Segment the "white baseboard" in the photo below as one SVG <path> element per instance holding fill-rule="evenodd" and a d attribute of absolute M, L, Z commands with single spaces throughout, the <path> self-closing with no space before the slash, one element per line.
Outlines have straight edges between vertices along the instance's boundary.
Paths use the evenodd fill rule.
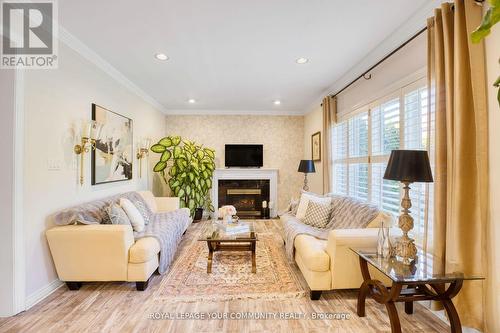
<path fill-rule="evenodd" d="M 57 279 L 56 279 L 45 286 L 41 288 L 27 297 L 25 302 L 26 310 L 30 309 L 32 307 L 47 297 L 59 288 L 64 284 L 63 282 Z"/>

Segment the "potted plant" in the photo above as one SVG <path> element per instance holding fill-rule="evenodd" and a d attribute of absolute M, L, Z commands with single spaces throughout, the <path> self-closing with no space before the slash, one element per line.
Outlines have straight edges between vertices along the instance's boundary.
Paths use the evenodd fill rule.
<path fill-rule="evenodd" d="M 159 162 L 154 166 L 153 171 L 159 173 L 164 180 L 168 185 L 173 195 L 180 198 L 180 206 L 189 208 L 194 220 L 201 220 L 203 208 L 207 209 L 211 212 L 214 212 L 214 208 L 211 202 L 209 192 L 212 187 L 212 178 L 215 167 L 215 151 L 191 141 L 182 139 L 178 136 L 168 136 L 163 138 L 156 144 L 151 147 L 151 151 L 155 153 L 161 154 Z"/>

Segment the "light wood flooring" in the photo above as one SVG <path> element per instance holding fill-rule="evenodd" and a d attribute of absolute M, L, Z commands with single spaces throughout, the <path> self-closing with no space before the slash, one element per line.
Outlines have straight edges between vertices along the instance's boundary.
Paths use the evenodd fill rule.
<path fill-rule="evenodd" d="M 384 306 L 368 298 L 366 306 L 366 317 L 360 319 L 356 314 L 356 290 L 324 292 L 319 301 L 312 301 L 308 298 L 277 300 L 236 300 L 220 302 L 212 302 L 176 303 L 155 299 L 154 295 L 161 283 L 162 276 L 154 275 L 147 290 L 143 292 L 135 291 L 135 283 L 87 283 L 78 291 L 69 291 L 64 285 L 47 298 L 27 311 L 13 317 L 0 319 L 0 332 L 165 332 L 274 332 L 390 332 L 389 320 Z M 416 304 L 414 314 L 408 316 L 398 304 L 399 315 L 403 332 L 449 332 L 449 327 L 422 306 Z M 308 317 L 306 319 L 246 320 L 224 319 L 207 319 L 208 314 L 251 313 L 269 313 L 278 315 L 293 313 Z M 182 314 L 205 315 L 205 319 L 151 319 L 152 314 L 158 316 L 162 314 L 177 316 Z M 312 319 L 314 313 L 329 314 L 346 314 L 348 318 L 343 320 L 327 319 Z M 189 240 L 189 235 L 200 226 L 192 225 L 185 238 Z M 278 229 L 279 221 L 266 221 Z"/>

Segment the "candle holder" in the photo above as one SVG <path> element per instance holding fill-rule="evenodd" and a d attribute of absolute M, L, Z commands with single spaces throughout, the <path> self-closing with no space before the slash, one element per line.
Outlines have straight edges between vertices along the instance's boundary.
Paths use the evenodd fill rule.
<path fill-rule="evenodd" d="M 96 143 L 100 138 L 102 131 L 103 125 L 95 121 L 91 121 L 89 122 L 84 122 L 82 129 L 82 135 L 80 144 L 76 144 L 73 149 L 74 153 L 78 156 L 80 156 L 80 185 L 83 186 L 84 180 L 84 155 L 90 151 L 96 149 Z"/>

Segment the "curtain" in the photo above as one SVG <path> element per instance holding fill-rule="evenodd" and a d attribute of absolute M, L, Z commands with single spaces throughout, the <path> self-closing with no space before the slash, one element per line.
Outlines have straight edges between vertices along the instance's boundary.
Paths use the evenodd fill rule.
<path fill-rule="evenodd" d="M 323 180 L 323 193 L 325 194 L 331 191 L 332 154 L 331 139 L 332 126 L 336 123 L 337 119 L 337 97 L 326 96 L 323 100 L 322 104 L 323 114 L 323 127 L 322 144 L 323 150 L 322 154 Z"/>
<path fill-rule="evenodd" d="M 435 92 L 436 133 L 435 170 L 435 211 L 433 239 L 433 253 L 442 260 L 447 272 L 461 271 L 468 275 L 486 275 L 485 233 L 488 222 L 488 137 L 484 45 L 471 43 L 469 35 L 480 23 L 483 9 L 471 0 L 456 0 L 454 4 L 443 3 L 440 8 L 435 10 L 435 17 L 428 19 L 428 66 L 430 86 Z M 465 281 L 463 288 L 454 301 L 463 326 L 484 330 L 485 316 L 484 306 L 485 292 L 482 281 Z"/>

